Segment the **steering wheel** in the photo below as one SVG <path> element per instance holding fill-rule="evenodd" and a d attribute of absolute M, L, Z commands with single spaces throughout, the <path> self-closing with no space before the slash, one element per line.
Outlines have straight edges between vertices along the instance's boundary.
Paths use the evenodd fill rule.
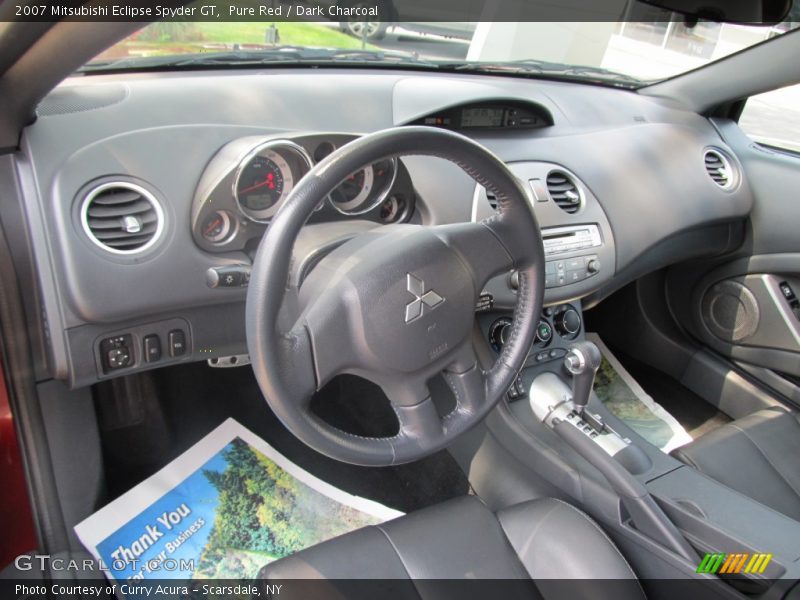
<path fill-rule="evenodd" d="M 414 461 L 441 449 L 482 420 L 514 381 L 532 344 L 543 301 L 545 263 L 541 236 L 528 191 L 499 158 L 477 143 L 457 133 L 428 127 L 404 127 L 380 131 L 357 139 L 331 153 L 300 180 L 273 219 L 255 255 L 247 297 L 246 318 L 248 350 L 259 386 L 272 410 L 295 436 L 321 453 L 344 462 L 367 466 L 386 466 Z M 377 227 L 352 238 L 325 256 L 299 286 L 291 276 L 294 242 L 313 210 L 348 176 L 377 161 L 407 155 L 423 155 L 451 160 L 498 198 L 498 213 L 480 222 L 429 226 L 402 224 Z M 310 397 L 335 375 L 352 373 L 378 384 L 387 395 L 399 423 L 399 432 L 391 437 L 363 437 L 337 429 L 311 412 Z M 519 272 L 518 298 L 510 334 L 501 353 L 489 369 L 482 368 L 471 339 L 476 301 L 487 280 L 512 268 Z M 437 413 L 427 382 L 441 372 L 456 398 L 456 407 L 443 418 Z"/>

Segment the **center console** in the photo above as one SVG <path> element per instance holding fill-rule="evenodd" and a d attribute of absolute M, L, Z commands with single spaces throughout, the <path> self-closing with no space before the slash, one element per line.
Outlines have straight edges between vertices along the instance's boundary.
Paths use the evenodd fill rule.
<path fill-rule="evenodd" d="M 470 475 L 471 484 L 489 505 L 516 502 L 528 496 L 555 495 L 576 503 L 600 521 L 632 562 L 635 571 L 645 578 L 688 578 L 706 580 L 708 597 L 743 598 L 742 594 L 767 599 L 788 598 L 800 576 L 800 523 L 791 519 L 723 485 L 658 449 L 610 412 L 591 390 L 593 375 L 599 360 L 586 338 L 580 301 L 570 301 L 549 306 L 542 312 L 536 339 L 515 384 L 507 391 L 507 400 L 486 420 L 490 434 L 476 454 L 469 455 L 469 465 L 491 464 L 493 475 L 484 481 L 497 483 L 500 470 L 510 489 L 484 488 L 481 476 Z M 511 312 L 488 310 L 479 313 L 479 323 L 493 355 L 484 357 L 489 363 L 503 347 L 511 320 Z M 740 569 L 737 573 L 702 568 L 703 559 L 707 556 L 764 556 L 763 569 Z"/>

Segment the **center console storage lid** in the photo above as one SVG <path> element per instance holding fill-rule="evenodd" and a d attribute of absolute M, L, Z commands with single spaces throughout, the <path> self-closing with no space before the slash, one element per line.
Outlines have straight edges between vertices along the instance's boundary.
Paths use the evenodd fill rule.
<path fill-rule="evenodd" d="M 719 483 L 688 466 L 683 466 L 647 483 L 646 487 L 666 513 L 692 544 L 701 552 L 742 553 L 765 553 L 774 555 L 763 574 L 747 574 L 743 576 L 753 579 L 771 580 L 783 577 L 793 579 L 800 578 L 800 523 L 742 494 Z"/>

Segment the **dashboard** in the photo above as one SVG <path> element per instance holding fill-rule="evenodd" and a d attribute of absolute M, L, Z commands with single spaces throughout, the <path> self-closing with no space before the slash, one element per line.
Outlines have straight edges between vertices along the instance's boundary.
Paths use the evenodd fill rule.
<path fill-rule="evenodd" d="M 78 387 L 116 376 L 183 362 L 245 354 L 244 303 L 252 258 L 260 240 L 296 183 L 330 152 L 361 135 L 391 127 L 416 124 L 453 129 L 481 143 L 504 160 L 527 188 L 543 234 L 547 262 L 544 327 L 567 341 L 577 313 L 640 276 L 663 266 L 727 248 L 752 208 L 752 195 L 736 158 L 707 119 L 670 102 L 624 90 L 571 83 L 482 75 L 346 69 L 278 69 L 79 77 L 66 81 L 40 104 L 37 121 L 24 131 L 18 174 L 25 205 L 25 222 L 33 247 L 44 321 L 44 355 L 48 374 Z M 387 157 L 348 177 L 322 201 L 307 223 L 308 241 L 295 246 L 298 269 L 311 270 L 321 255 L 362 231 L 395 223 L 438 224 L 480 220 L 492 216 L 497 201 L 456 165 L 429 156 Z M 503 321 L 517 302 L 514 272 L 490 281 L 475 306 L 490 346 L 502 341 Z M 545 342 L 537 356 L 556 351 Z"/>

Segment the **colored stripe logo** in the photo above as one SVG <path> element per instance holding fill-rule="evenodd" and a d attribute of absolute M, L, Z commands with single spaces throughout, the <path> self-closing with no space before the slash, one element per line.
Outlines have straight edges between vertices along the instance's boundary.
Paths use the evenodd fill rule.
<path fill-rule="evenodd" d="M 774 555 L 771 553 L 732 553 L 728 554 L 724 553 L 707 553 L 702 560 L 696 571 L 697 573 L 710 574 L 737 574 L 746 573 L 763 574 Z"/>

